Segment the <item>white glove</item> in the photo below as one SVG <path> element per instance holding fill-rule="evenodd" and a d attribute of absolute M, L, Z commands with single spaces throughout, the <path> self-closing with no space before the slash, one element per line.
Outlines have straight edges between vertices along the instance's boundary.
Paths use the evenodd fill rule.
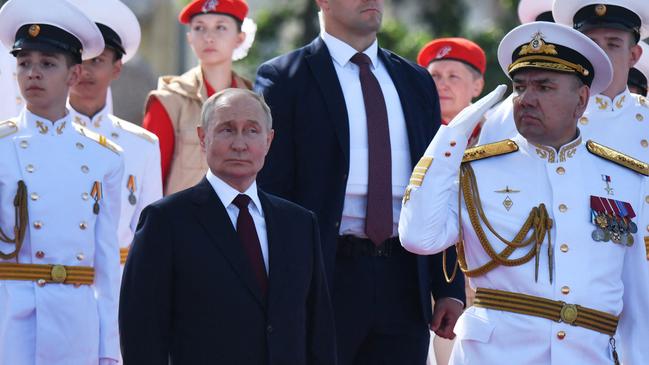
<path fill-rule="evenodd" d="M 452 119 L 448 125 L 449 128 L 455 129 L 459 132 L 463 133 L 466 137 L 468 139 L 483 116 L 491 107 L 501 100 L 504 94 L 507 89 L 506 85 L 502 84 L 498 86 L 491 92 L 476 102 L 468 106 Z"/>

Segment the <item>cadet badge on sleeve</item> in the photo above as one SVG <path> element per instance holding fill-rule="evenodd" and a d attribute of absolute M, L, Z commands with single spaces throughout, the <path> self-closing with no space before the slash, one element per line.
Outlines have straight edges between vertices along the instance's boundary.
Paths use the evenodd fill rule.
<path fill-rule="evenodd" d="M 591 235 L 594 241 L 601 242 L 606 242 L 611 241 L 617 244 L 623 244 L 627 246 L 632 246 L 634 242 L 633 234 L 637 232 L 637 226 L 632 220 L 636 215 L 630 203 L 624 202 L 618 200 L 595 196 L 590 196 L 591 214 L 591 221 L 596 227 Z"/>

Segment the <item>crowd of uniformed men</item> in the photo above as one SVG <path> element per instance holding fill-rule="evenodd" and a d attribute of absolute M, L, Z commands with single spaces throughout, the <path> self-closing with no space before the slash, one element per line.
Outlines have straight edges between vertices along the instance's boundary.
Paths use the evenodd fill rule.
<path fill-rule="evenodd" d="M 231 63 L 246 56 L 256 29 L 244 0 L 194 0 L 178 14 L 199 65 L 178 76 L 164 76 L 147 98 L 143 121 L 125 121 L 113 115 L 110 86 L 140 46 L 140 26 L 133 12 L 119 0 L 8 0 L 0 10 L 0 276 L 0 365 L 181 364 L 424 364 L 430 362 L 460 364 L 649 364 L 649 151 L 649 45 L 649 7 L 644 0 L 521 0 L 518 9 L 520 24 L 499 43 L 498 60 L 514 91 L 502 101 L 506 88 L 502 85 L 473 104 L 483 90 L 487 59 L 481 46 L 465 38 L 441 38 L 424 45 L 414 63 L 378 46 L 376 35 L 381 25 L 384 0 L 315 0 L 320 10 L 322 32 L 311 44 L 261 64 L 254 83 L 235 73 Z M 227 260 L 198 244 L 194 226 L 186 222 L 193 209 L 172 211 L 194 189 L 197 222 L 225 216 L 228 230 L 214 229 L 211 238 Z M 236 184 L 215 166 L 233 151 L 259 158 L 248 183 Z M 290 246 L 307 230 L 316 241 L 313 252 Z M 435 343 L 435 356 L 429 357 L 430 331 L 455 342 Z M 314 228 L 306 216 L 267 192 L 311 210 Z M 251 135 L 262 134 L 268 144 L 256 151 Z M 233 276 L 223 268 L 205 269 L 212 265 L 232 265 Z M 201 209 L 203 200 L 221 210 Z M 232 133 L 234 142 L 224 142 L 223 133 Z M 231 282 L 241 280 L 244 294 Z"/>

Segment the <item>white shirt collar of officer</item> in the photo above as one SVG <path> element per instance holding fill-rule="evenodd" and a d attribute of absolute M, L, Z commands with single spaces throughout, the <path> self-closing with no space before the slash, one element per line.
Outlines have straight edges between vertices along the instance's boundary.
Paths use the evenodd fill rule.
<path fill-rule="evenodd" d="M 264 213 L 258 195 L 256 181 L 254 181 L 246 191 L 242 193 L 232 187 L 215 175 L 208 169 L 206 176 L 207 179 L 215 191 L 217 195 L 226 209 L 230 206 L 235 198 L 240 194 L 244 194 L 250 197 L 253 204 L 253 208 L 258 212 L 261 217 L 264 217 Z"/>
<path fill-rule="evenodd" d="M 350 60 L 358 51 L 356 50 L 348 44 L 324 31 L 320 34 L 322 39 L 326 45 L 333 60 L 341 66 L 344 67 L 350 62 Z M 366 54 L 370 59 L 372 63 L 372 69 L 376 69 L 378 65 L 378 41 L 375 39 L 373 43 L 365 50 L 362 53 Z"/>
<path fill-rule="evenodd" d="M 576 138 L 562 146 L 557 150 L 553 147 L 532 143 L 525 139 L 522 135 L 518 134 L 513 138 L 521 151 L 531 156 L 534 156 L 551 164 L 556 163 L 561 163 L 571 159 L 579 152 L 579 148 L 582 144 L 582 138 L 581 133 L 578 128 L 578 135 Z"/>
<path fill-rule="evenodd" d="M 28 109 L 24 108 L 19 118 L 19 128 L 25 128 L 34 131 L 34 135 L 41 135 L 58 136 L 62 135 L 66 132 L 74 129 L 69 125 L 70 113 L 67 109 L 65 116 L 55 121 L 51 121 L 45 118 L 39 116 L 29 111 Z"/>
<path fill-rule="evenodd" d="M 112 122 L 108 117 L 110 113 L 110 109 L 108 103 L 99 111 L 91 117 L 85 115 L 75 110 L 68 102 L 68 108 L 73 112 L 74 116 L 73 121 L 77 124 L 82 126 L 91 128 L 92 130 L 99 131 L 103 129 L 109 130 Z"/>
<path fill-rule="evenodd" d="M 603 112 L 613 112 L 621 110 L 627 105 L 632 105 L 634 98 L 627 87 L 624 91 L 616 96 L 612 99 L 605 95 L 601 94 L 594 95 L 590 97 L 588 109 L 592 111 Z"/>

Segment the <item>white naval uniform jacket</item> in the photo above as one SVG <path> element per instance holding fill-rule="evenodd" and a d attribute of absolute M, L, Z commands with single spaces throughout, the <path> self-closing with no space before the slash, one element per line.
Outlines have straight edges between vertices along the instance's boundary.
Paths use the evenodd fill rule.
<path fill-rule="evenodd" d="M 646 348 L 649 331 L 648 319 L 649 289 L 648 271 L 640 226 L 633 247 L 594 241 L 590 236 L 595 227 L 591 222 L 590 195 L 606 197 L 630 203 L 637 215 L 643 202 L 643 177 L 639 174 L 588 152 L 580 138 L 562 147 L 559 152 L 549 147 L 532 145 L 518 134 L 514 139 L 519 151 L 472 162 L 485 215 L 498 233 L 510 241 L 520 229 L 532 208 L 543 202 L 554 222 L 551 231 L 553 261 L 553 283 L 549 279 L 547 237 L 541 248 L 538 283 L 534 278 L 534 259 L 522 266 L 508 267 L 500 266 L 482 276 L 470 278 L 472 288 L 488 288 L 532 295 L 579 305 L 620 316 L 617 334 L 617 351 L 627 365 L 649 364 L 649 353 Z M 612 364 L 609 336 L 587 329 L 532 316 L 470 306 L 460 318 L 455 328 L 456 338 L 451 364 L 590 364 Z M 401 241 L 405 248 L 417 254 L 434 254 L 458 241 L 458 176 L 466 139 L 447 127 L 442 127 L 426 153 L 434 158 L 420 188 L 414 187 L 402 210 L 399 229 Z M 462 222 L 467 263 L 470 269 L 480 266 L 489 260 L 469 220 L 466 207 L 462 201 Z M 487 237 L 497 252 L 505 248 L 483 224 Z M 601 175 L 610 176 L 610 185 L 616 195 L 608 195 Z M 516 250 L 509 258 L 519 258 L 527 252 L 528 248 Z M 507 198 L 511 203 L 509 211 L 504 203 Z M 557 335 L 561 330 L 567 335 L 562 339 Z M 516 192 L 497 192 L 508 189 Z"/>
<path fill-rule="evenodd" d="M 100 145 L 97 138 L 89 138 L 73 125 L 69 115 L 53 123 L 24 110 L 17 119 L 0 124 L 0 226 L 5 233 L 13 237 L 14 219 L 13 202 L 19 180 L 23 180 L 27 188 L 29 221 L 23 246 L 17 258 L 18 263 L 53 264 L 95 267 L 94 285 L 45 284 L 41 286 L 32 281 L 0 280 L 0 365 L 97 365 L 99 358 L 119 359 L 118 308 L 118 296 L 120 275 L 117 230 L 120 207 L 120 187 L 123 171 L 123 161 L 119 147 L 107 147 Z M 92 187 L 95 181 L 100 182 L 103 190 L 98 214 L 93 213 Z M 6 253 L 13 251 L 14 245 L 0 242 L 0 250 Z M 15 263 L 17 259 L 11 259 L 3 262 Z"/>
<path fill-rule="evenodd" d="M 156 135 L 134 124 L 121 119 L 109 113 L 107 106 L 91 118 L 76 111 L 70 107 L 73 117 L 73 122 L 105 136 L 122 147 L 125 166 L 121 186 L 121 211 L 119 220 L 118 239 L 121 249 L 130 247 L 137 225 L 141 211 L 151 203 L 162 197 L 162 183 L 159 141 Z M 131 175 L 134 183 L 133 190 L 133 198 L 130 198 L 131 192 L 128 186 Z"/>

